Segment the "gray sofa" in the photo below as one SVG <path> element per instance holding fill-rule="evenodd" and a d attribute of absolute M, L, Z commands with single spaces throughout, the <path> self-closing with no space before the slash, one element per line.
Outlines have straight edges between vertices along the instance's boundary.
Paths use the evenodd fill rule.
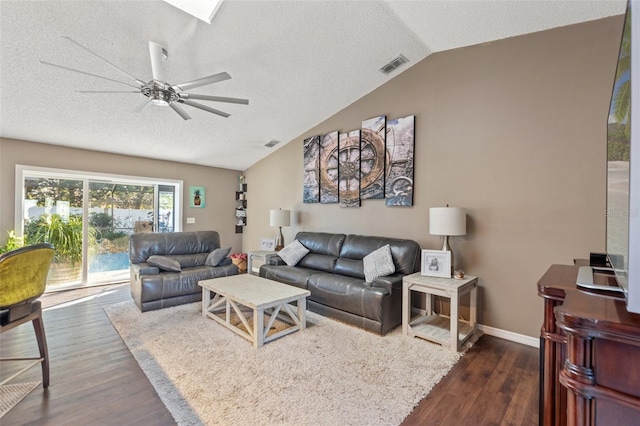
<path fill-rule="evenodd" d="M 378 333 L 382 335 L 401 324 L 402 318 L 402 276 L 419 271 L 421 248 L 415 241 L 380 237 L 308 232 L 300 232 L 294 237 L 308 249 L 309 253 L 294 266 L 288 266 L 277 256 L 270 258 L 267 263 L 260 267 L 259 276 L 306 289 L 312 292 L 307 302 L 309 309 L 320 314 Z M 389 243 L 396 272 L 390 275 L 377 278 L 370 283 L 365 282 L 363 260 L 366 255 Z"/>
<path fill-rule="evenodd" d="M 142 312 L 199 301 L 202 297 L 202 290 L 197 281 L 238 274 L 238 269 L 228 257 L 218 266 L 206 266 L 205 262 L 209 254 L 214 250 L 220 247 L 220 240 L 218 232 L 212 231 L 200 231 L 196 232 L 150 233 L 133 234 L 130 239 L 130 255 L 131 294 L 136 304 Z M 156 266 L 148 265 L 147 260 L 153 255 L 162 256 L 177 261 L 180 265 L 180 272 L 163 270 Z"/>

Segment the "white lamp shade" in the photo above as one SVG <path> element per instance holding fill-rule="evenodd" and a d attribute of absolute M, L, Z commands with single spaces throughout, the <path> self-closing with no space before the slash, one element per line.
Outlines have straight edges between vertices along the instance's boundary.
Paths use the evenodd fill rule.
<path fill-rule="evenodd" d="M 430 212 L 429 231 L 431 235 L 454 236 L 466 234 L 466 209 L 454 207 L 438 207 L 436 208 L 430 208 Z"/>
<path fill-rule="evenodd" d="M 290 226 L 290 210 L 284 210 L 278 209 L 280 210 L 270 210 L 270 226 L 275 227 Z"/>

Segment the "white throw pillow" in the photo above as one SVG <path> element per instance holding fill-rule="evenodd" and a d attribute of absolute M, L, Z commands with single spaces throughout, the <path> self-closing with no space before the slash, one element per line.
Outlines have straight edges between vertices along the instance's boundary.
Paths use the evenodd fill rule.
<path fill-rule="evenodd" d="M 286 246 L 276 254 L 289 266 L 294 266 L 305 256 L 309 253 L 309 250 L 297 240 L 295 240 Z"/>
<path fill-rule="evenodd" d="M 395 267 L 391 253 L 390 246 L 387 244 L 372 252 L 363 258 L 364 273 L 366 282 L 373 282 L 377 277 L 389 275 L 395 272 Z"/>

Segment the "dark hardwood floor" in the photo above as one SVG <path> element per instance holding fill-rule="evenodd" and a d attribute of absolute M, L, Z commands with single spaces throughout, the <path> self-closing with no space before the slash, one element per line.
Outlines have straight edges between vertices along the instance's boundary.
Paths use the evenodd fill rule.
<path fill-rule="evenodd" d="M 104 313 L 104 307 L 130 298 L 128 284 L 46 294 L 41 299 L 45 308 L 44 320 L 51 361 L 51 386 L 46 390 L 39 386 L 0 420 L 0 426 L 21 425 L 173 425 L 174 421 Z M 402 425 L 533 425 L 538 423 L 538 349 L 484 335 L 404 421 Z M 24 325 L 0 335 L 0 356 L 25 356 L 25 351 L 31 356 L 37 354 L 37 347 L 32 326 Z M 40 367 L 34 367 L 17 380 L 22 381 L 41 380 Z M 0 377 L 6 377 L 20 368 L 3 363 Z"/>

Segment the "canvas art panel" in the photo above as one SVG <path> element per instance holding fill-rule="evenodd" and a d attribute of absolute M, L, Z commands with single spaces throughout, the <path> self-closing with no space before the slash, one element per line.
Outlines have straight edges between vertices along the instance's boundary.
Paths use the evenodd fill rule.
<path fill-rule="evenodd" d="M 414 115 L 387 121 L 387 130 L 386 147 L 388 158 L 385 194 L 385 202 L 387 206 L 413 206 L 414 149 L 415 117 Z"/>
<path fill-rule="evenodd" d="M 339 200 L 342 207 L 360 207 L 360 130 L 355 130 L 347 133 L 341 133 L 339 136 Z"/>
<path fill-rule="evenodd" d="M 303 150 L 304 154 L 304 169 L 303 192 L 303 203 L 316 203 L 320 202 L 320 146 L 320 136 L 314 136 L 304 140 Z"/>
<path fill-rule="evenodd" d="M 384 199 L 384 193 L 386 153 L 386 116 L 380 116 L 362 121 L 361 146 L 361 182 L 360 199 Z"/>
<path fill-rule="evenodd" d="M 189 198 L 190 202 L 190 207 L 195 208 L 205 208 L 205 187 L 199 186 L 190 186 L 189 192 L 190 192 Z"/>
<path fill-rule="evenodd" d="M 338 145 L 338 131 L 333 131 L 322 136 L 320 143 L 320 200 L 322 204 L 335 203 L 339 202 L 338 187 L 339 172 Z"/>

